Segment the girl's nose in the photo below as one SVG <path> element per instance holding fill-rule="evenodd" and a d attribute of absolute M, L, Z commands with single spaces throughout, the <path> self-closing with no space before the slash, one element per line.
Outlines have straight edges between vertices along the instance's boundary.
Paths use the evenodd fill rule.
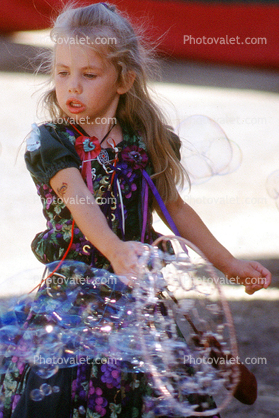
<path fill-rule="evenodd" d="M 78 80 L 76 79 L 71 79 L 69 83 L 69 92 L 72 93 L 81 93 L 82 88 Z"/>

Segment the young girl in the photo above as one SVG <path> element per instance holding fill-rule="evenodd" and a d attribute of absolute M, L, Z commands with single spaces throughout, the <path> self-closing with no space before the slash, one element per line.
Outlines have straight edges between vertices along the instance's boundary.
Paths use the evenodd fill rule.
<path fill-rule="evenodd" d="M 179 196 L 175 185 L 182 183 L 185 173 L 179 161 L 180 141 L 167 126 L 161 113 L 149 95 L 146 83 L 149 59 L 146 51 L 128 21 L 111 5 L 100 3 L 80 8 L 69 8 L 57 18 L 51 35 L 55 43 L 52 67 L 53 88 L 45 95 L 45 103 L 51 116 L 51 122 L 34 128 L 27 142 L 26 163 L 42 200 L 44 213 L 47 220 L 47 230 L 36 235 L 31 247 L 41 263 L 49 263 L 64 257 L 84 262 L 91 266 L 110 270 L 129 279 L 137 274 L 137 261 L 143 247 L 142 243 L 152 243 L 158 235 L 152 228 L 152 210 L 156 209 L 167 224 L 169 213 L 179 233 L 200 248 L 212 264 L 230 278 L 237 278 L 250 294 L 270 284 L 271 274 L 260 263 L 237 260 L 214 238 L 197 214 Z M 153 415 L 144 408 L 142 399 L 148 390 L 147 377 L 143 374 L 124 373 L 118 370 L 111 371 L 108 367 L 89 364 L 61 370 L 48 380 L 40 379 L 27 364 L 23 370 L 15 362 L 3 385 L 6 396 L 4 417 L 22 418 L 119 417 L 145 417 Z M 35 403 L 30 397 L 30 390 L 45 381 L 64 390 Z M 247 278 L 259 278 L 258 284 L 250 285 Z M 206 398 L 208 410 L 215 407 L 212 400 Z M 158 188 L 151 193 L 152 185 L 150 177 Z M 205 400 L 200 398 L 200 411 Z M 17 394 L 9 399 L 10 392 Z"/>

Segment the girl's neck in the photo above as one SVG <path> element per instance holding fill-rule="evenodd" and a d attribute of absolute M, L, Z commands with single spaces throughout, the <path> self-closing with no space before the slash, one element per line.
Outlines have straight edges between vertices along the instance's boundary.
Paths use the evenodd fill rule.
<path fill-rule="evenodd" d="M 108 139 L 112 137 L 115 143 L 116 144 L 120 143 L 123 139 L 123 135 L 122 130 L 120 124 L 116 122 L 117 123 L 107 124 L 97 124 L 85 125 L 81 124 L 79 125 L 82 129 L 87 135 L 92 137 L 94 136 L 98 138 L 99 142 L 103 141 L 102 142 L 101 146 L 105 149 L 108 145 Z"/>
<path fill-rule="evenodd" d="M 112 124 L 82 124 L 82 122 L 79 126 L 85 131 L 88 136 L 95 136 L 99 139 L 101 140 L 106 134 L 109 130 L 111 128 Z"/>

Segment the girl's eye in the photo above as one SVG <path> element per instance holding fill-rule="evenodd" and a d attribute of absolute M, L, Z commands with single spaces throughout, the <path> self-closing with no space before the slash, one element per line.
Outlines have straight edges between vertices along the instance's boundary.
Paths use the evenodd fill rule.
<path fill-rule="evenodd" d="M 60 71 L 59 70 L 58 75 L 64 77 L 68 75 L 68 72 L 66 71 Z"/>
<path fill-rule="evenodd" d="M 93 79 L 97 77 L 97 75 L 92 73 L 85 73 L 84 75 L 86 78 Z"/>

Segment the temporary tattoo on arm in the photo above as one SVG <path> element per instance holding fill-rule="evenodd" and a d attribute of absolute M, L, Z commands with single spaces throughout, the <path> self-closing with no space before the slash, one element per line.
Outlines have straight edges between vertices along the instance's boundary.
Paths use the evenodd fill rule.
<path fill-rule="evenodd" d="M 63 197 L 67 190 L 68 186 L 68 184 L 63 182 L 61 187 L 57 188 L 57 192 L 59 196 Z"/>

